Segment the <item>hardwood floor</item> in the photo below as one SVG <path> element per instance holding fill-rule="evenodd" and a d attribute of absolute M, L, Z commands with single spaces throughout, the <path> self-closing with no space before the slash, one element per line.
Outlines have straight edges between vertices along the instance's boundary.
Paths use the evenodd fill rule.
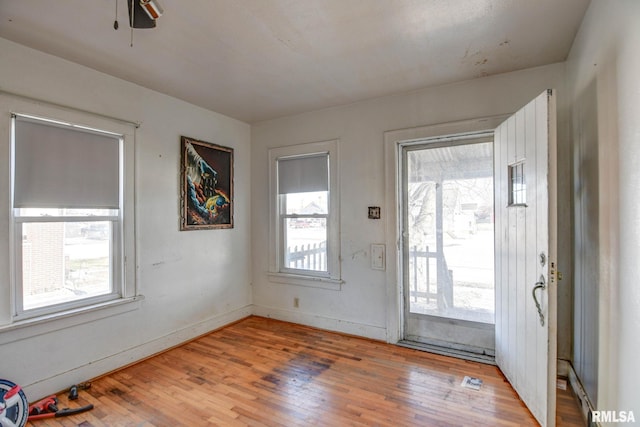
<path fill-rule="evenodd" d="M 80 392 L 79 400 L 69 403 L 65 394 L 59 395 L 60 407 L 75 407 L 92 403 L 96 406 L 92 411 L 73 416 L 32 422 L 33 426 L 206 426 L 210 425 L 231 426 L 521 426 L 537 425 L 532 416 L 496 367 L 432 354 L 370 340 L 343 335 L 259 317 L 250 317 L 206 336 L 94 381 L 90 389 Z M 479 391 L 461 387 L 465 375 L 481 378 L 484 383 Z M 557 418 L 560 426 L 576 425 L 570 415 Z"/>
<path fill-rule="evenodd" d="M 556 423 L 558 427 L 569 426 L 586 426 L 586 419 L 582 416 L 577 399 L 574 393 L 569 385 L 567 390 L 557 390 L 557 404 Z"/>

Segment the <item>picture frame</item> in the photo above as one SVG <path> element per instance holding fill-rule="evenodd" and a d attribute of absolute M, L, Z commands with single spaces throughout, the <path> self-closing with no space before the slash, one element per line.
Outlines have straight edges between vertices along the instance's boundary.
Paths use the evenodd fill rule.
<path fill-rule="evenodd" d="M 233 193 L 233 149 L 231 148 L 187 137 L 182 135 L 180 140 L 181 154 L 180 193 L 180 231 L 195 230 L 233 228 L 233 212 L 234 208 Z"/>

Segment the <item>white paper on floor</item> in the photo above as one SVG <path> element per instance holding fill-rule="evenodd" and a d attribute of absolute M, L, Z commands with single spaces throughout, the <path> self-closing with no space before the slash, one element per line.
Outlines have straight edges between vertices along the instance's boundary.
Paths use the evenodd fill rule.
<path fill-rule="evenodd" d="M 481 387 L 483 382 L 481 379 L 473 377 L 467 376 L 465 376 L 462 382 L 461 386 L 475 390 L 479 390 Z"/>

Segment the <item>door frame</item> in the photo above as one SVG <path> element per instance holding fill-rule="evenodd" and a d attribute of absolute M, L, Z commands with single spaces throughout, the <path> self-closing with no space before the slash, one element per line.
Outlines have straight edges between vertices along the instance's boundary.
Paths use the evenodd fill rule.
<path fill-rule="evenodd" d="M 404 338 L 404 307 L 402 253 L 401 221 L 398 215 L 402 208 L 402 178 L 400 174 L 402 157 L 400 145 L 429 138 L 448 137 L 458 134 L 476 133 L 492 131 L 512 114 L 506 114 L 469 120 L 435 124 L 411 128 L 392 130 L 384 132 L 385 167 L 385 198 L 384 205 L 387 213 L 385 223 L 386 244 L 387 252 L 386 288 L 387 292 L 386 323 L 386 340 L 390 343 L 397 343 Z"/>

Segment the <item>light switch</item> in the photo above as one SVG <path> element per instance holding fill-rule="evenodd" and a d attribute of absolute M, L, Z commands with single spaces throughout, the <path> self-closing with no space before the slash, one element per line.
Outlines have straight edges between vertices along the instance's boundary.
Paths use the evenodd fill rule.
<path fill-rule="evenodd" d="M 371 244 L 370 252 L 371 254 L 371 268 L 377 270 L 385 270 L 385 244 Z"/>

